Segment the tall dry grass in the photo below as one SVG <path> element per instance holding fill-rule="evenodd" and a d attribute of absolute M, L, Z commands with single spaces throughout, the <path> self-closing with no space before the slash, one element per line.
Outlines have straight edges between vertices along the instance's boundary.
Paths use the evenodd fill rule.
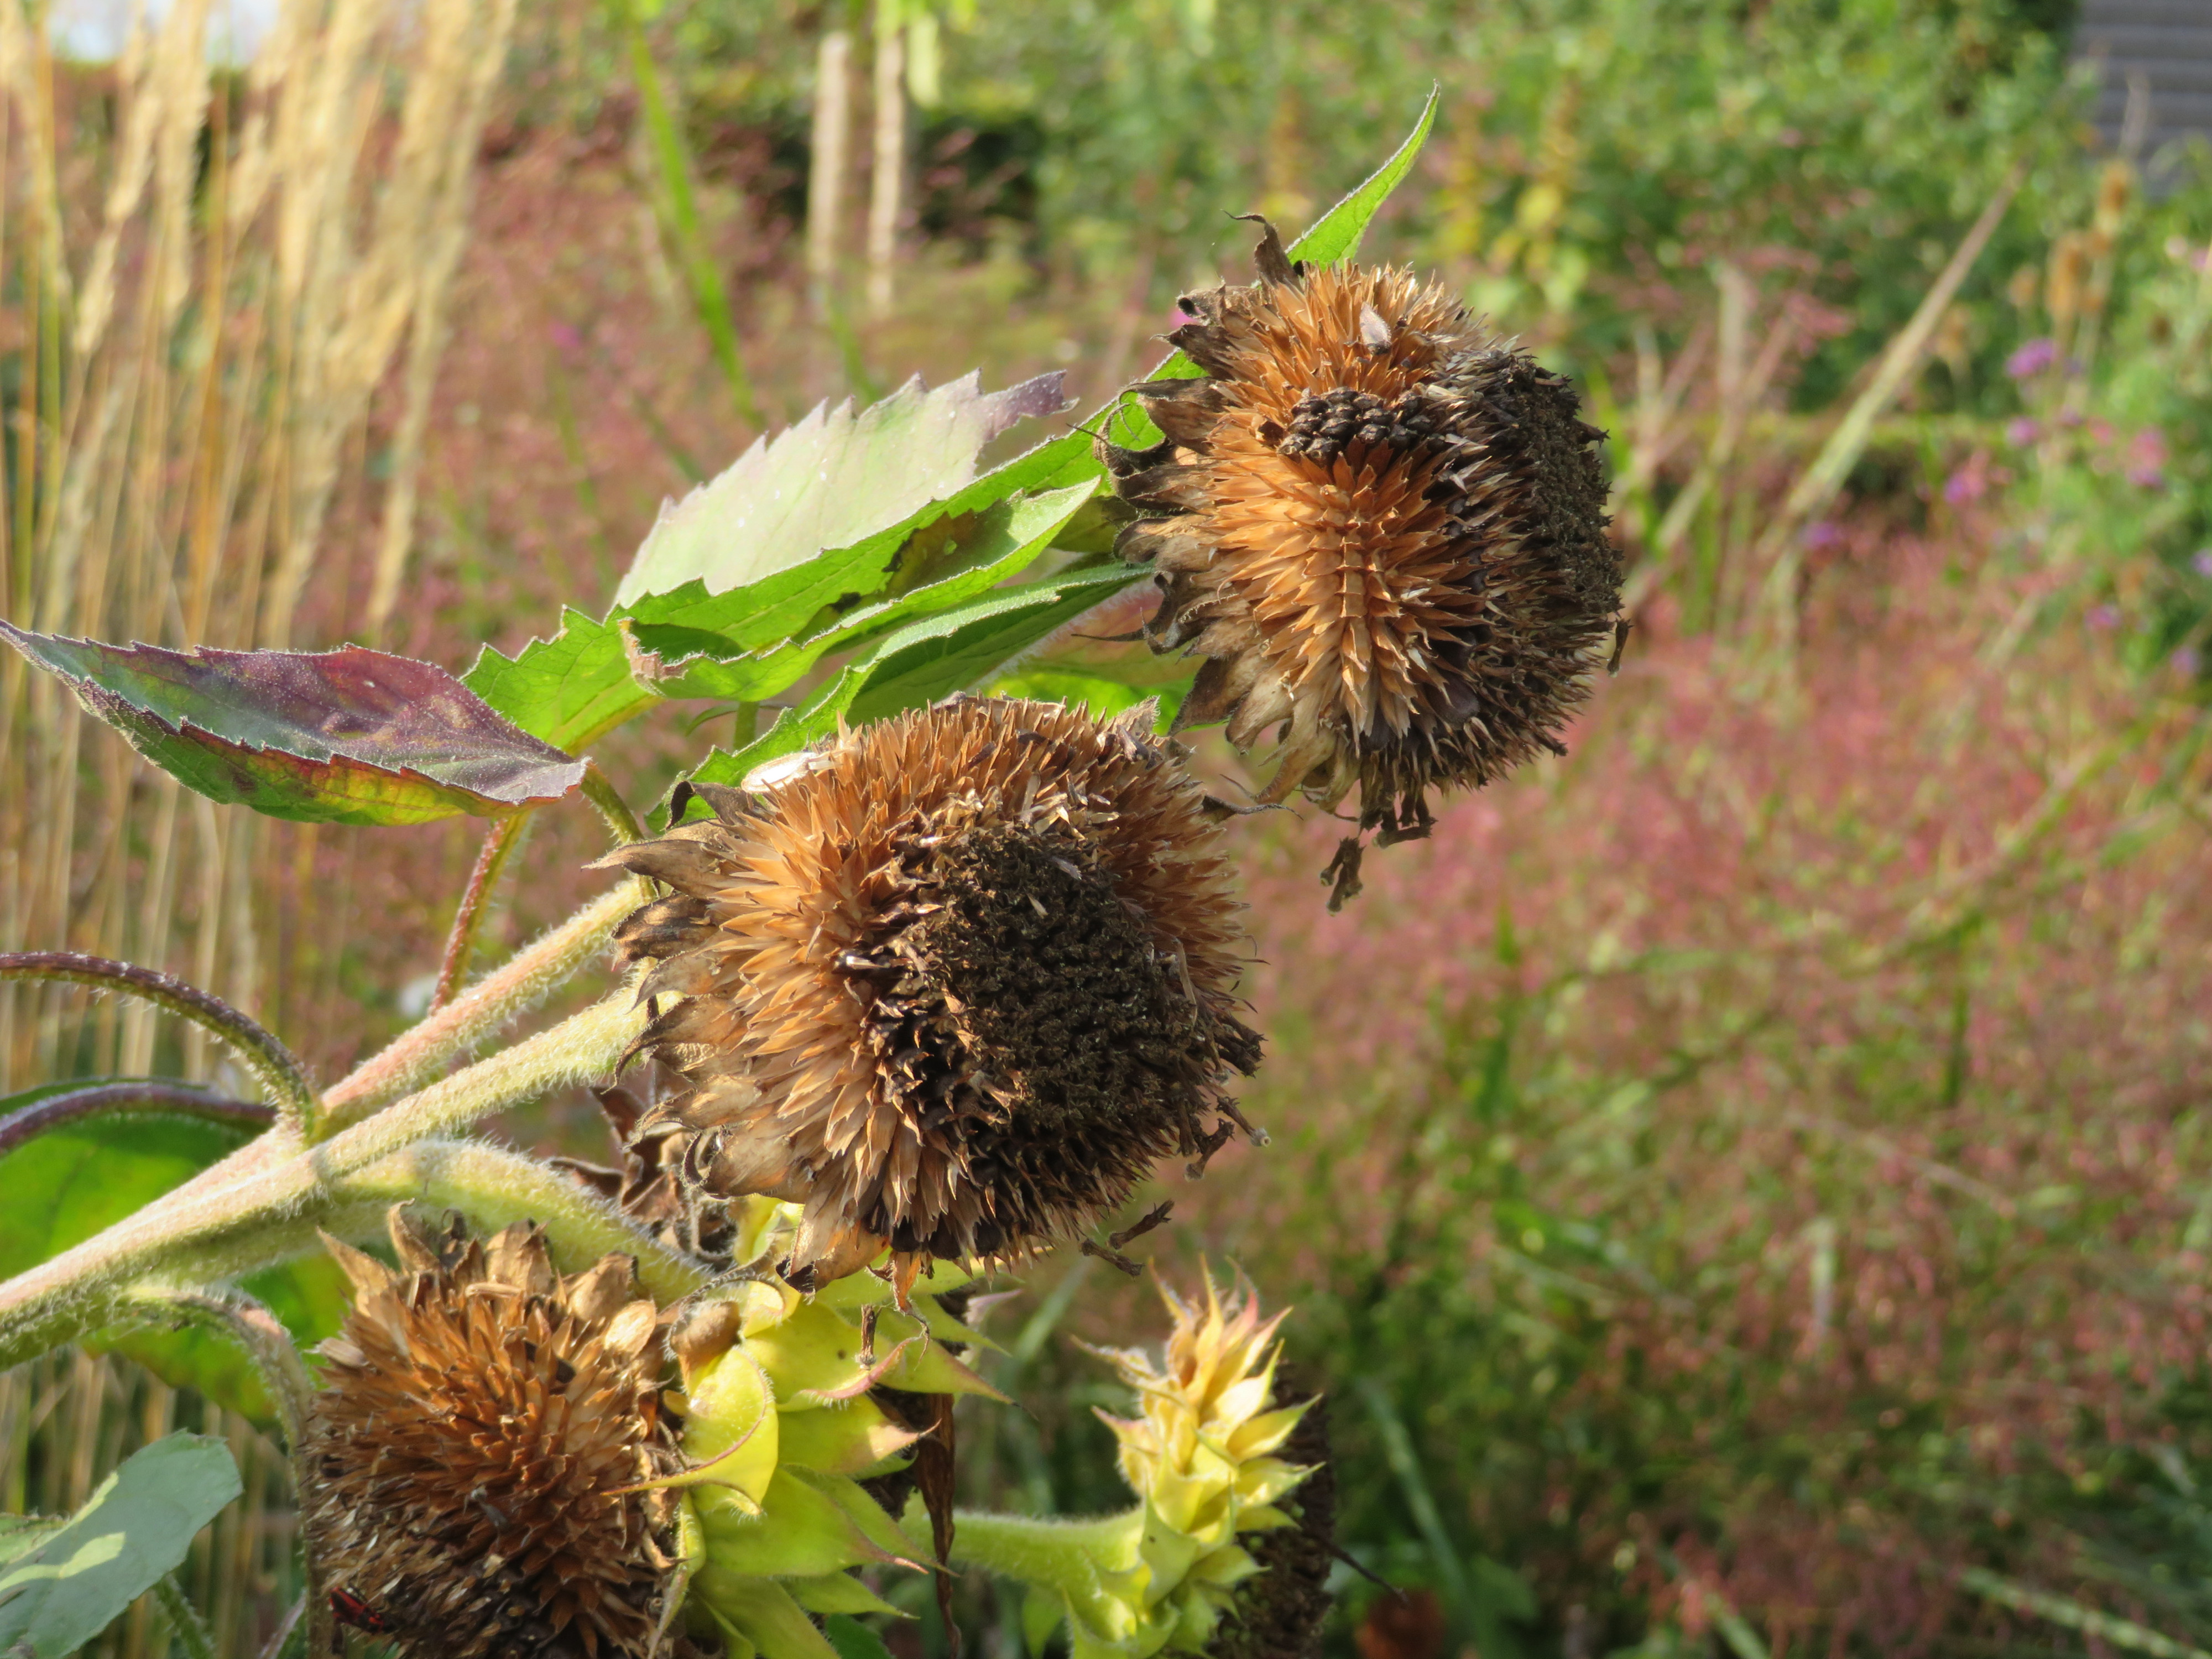
<path fill-rule="evenodd" d="M 208 0 L 182 0 L 156 27 L 137 27 L 112 67 L 59 64 L 18 0 L 0 6 L 6 129 L 0 143 L 0 383 L 6 403 L 4 586 L 10 618 L 45 631 L 179 645 L 309 646 L 380 629 L 391 612 L 413 545 L 422 459 L 454 273 L 468 234 L 478 139 L 514 19 L 514 0 L 463 0 L 410 12 L 362 0 L 286 5 L 270 39 L 242 73 L 210 65 Z M 301 978 L 256 870 L 311 859 L 315 836 L 217 811 L 102 737 L 64 690 L 11 659 L 0 683 L 0 947 L 74 948 L 168 967 L 252 1007 Z M 146 1011 L 12 987 L 0 993 L 0 1084 L 86 1072 L 143 1073 L 155 1063 L 157 1027 Z M 332 503 L 362 487 L 369 415 L 380 390 L 395 402 L 376 532 L 364 547 L 331 536 Z M 210 1059 L 197 1033 L 167 1063 L 203 1076 Z"/>
<path fill-rule="evenodd" d="M 364 0 L 296 0 L 242 72 L 210 59 L 210 0 L 179 0 L 155 27 L 139 21 L 112 66 L 60 63 L 23 0 L 0 0 L 0 600 L 11 621 L 48 632 L 182 645 L 310 647 L 380 632 L 395 606 L 416 535 L 419 478 L 455 275 L 468 239 L 479 140 L 515 20 L 515 0 L 457 0 L 413 9 Z M 299 883 L 327 878 L 313 830 L 217 809 L 142 761 L 12 653 L 0 669 L 0 949 L 64 947 L 160 965 L 256 1010 L 300 1001 L 343 949 L 343 906 L 321 910 L 313 939 L 284 921 Z M 223 1654 L 258 1652 L 297 1589 L 283 1452 L 252 1425 L 121 1362 L 74 1352 L 0 1376 L 0 1510 L 67 1512 L 128 1451 L 179 1426 L 224 1437 L 239 1458 L 248 1495 L 204 1534 L 181 1577 Z M 209 1073 L 213 1059 L 197 1030 L 178 1040 L 141 1008 L 17 985 L 0 988 L 0 1089 L 73 1074 Z M 94 1650 L 134 1658 L 166 1652 L 171 1638 L 149 1596 Z M 380 397 L 392 406 L 376 459 L 381 493 L 366 489 L 371 418 Z M 371 533 L 333 534 L 334 506 L 366 507 Z"/>

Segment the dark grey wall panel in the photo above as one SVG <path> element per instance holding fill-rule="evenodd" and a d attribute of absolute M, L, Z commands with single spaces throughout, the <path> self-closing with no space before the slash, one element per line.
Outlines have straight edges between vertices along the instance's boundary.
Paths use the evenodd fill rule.
<path fill-rule="evenodd" d="M 2140 74 L 2148 83 L 2150 103 L 2148 141 L 2152 149 L 2193 133 L 2212 139 L 2212 0 L 2082 0 L 2074 47 L 2077 58 L 2102 64 L 2105 77 L 2094 116 L 2108 143 L 2118 140 L 2131 75 Z"/>

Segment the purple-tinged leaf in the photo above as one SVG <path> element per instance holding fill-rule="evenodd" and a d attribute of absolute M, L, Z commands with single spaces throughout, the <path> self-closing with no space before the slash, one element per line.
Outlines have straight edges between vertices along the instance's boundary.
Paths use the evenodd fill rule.
<path fill-rule="evenodd" d="M 330 653 L 232 652 L 202 647 L 185 653 L 137 643 L 128 647 L 28 633 L 0 621 L 0 637 L 70 684 L 89 709 L 123 732 L 139 751 L 202 794 L 285 819 L 375 825 L 416 823 L 463 813 L 494 817 L 564 796 L 581 782 L 585 764 L 520 729 L 443 669 L 413 659 L 350 646 Z"/>

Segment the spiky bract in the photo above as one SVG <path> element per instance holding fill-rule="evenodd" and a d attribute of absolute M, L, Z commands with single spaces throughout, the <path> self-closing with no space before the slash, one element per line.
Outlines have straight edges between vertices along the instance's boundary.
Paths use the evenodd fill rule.
<path fill-rule="evenodd" d="M 918 1483 L 950 1535 L 951 1399 L 960 1393 L 999 1396 L 955 1355 L 984 1339 L 947 1312 L 938 1294 L 961 1284 L 966 1275 L 945 1264 L 909 1289 L 908 1311 L 891 1305 L 892 1290 L 872 1274 L 853 1274 L 807 1297 L 772 1277 L 741 1279 L 693 1299 L 670 1340 L 682 1366 L 688 1409 L 680 1476 L 696 1537 L 687 1607 L 695 1633 L 737 1638 L 731 1648 L 767 1659 L 826 1659 L 827 1650 L 808 1615 L 891 1610 L 848 1570 L 866 1565 L 918 1566 L 926 1548 L 903 1533 L 879 1498 L 900 1501 Z M 739 1206 L 739 1240 L 767 1255 L 791 1207 L 757 1199 Z M 945 1478 L 932 1478 L 933 1457 Z"/>
<path fill-rule="evenodd" d="M 805 1206 L 786 1271 L 800 1285 L 830 1282 L 890 1249 L 903 1282 L 935 1258 L 1016 1258 L 1117 1206 L 1163 1156 L 1206 1157 L 1241 1121 L 1222 1085 L 1257 1063 L 1259 1039 L 1232 1012 L 1243 945 L 1213 809 L 1171 752 L 1150 739 L 1149 708 L 1104 723 L 1054 703 L 959 699 L 839 736 L 759 793 L 701 788 L 714 815 L 605 860 L 669 884 L 675 894 L 640 908 L 616 935 L 623 955 L 657 963 L 641 987 L 656 1013 L 641 1045 L 682 1075 L 689 1087 L 639 1121 L 638 1136 L 671 1139 L 684 1176 L 717 1198 L 763 1193 Z"/>
<path fill-rule="evenodd" d="M 1238 1536 L 1291 1526 L 1294 1518 L 1277 1504 L 1314 1471 L 1277 1456 L 1314 1402 L 1275 1404 L 1276 1332 L 1285 1314 L 1262 1318 L 1256 1294 L 1245 1288 L 1224 1299 L 1209 1273 L 1202 1304 L 1183 1301 L 1162 1286 L 1173 1328 L 1158 1359 L 1140 1350 L 1109 1351 L 1107 1356 L 1137 1394 L 1139 1414 L 1127 1420 L 1099 1413 L 1116 1436 L 1121 1473 L 1145 1501 L 1148 1519 L 1146 1550 L 1185 1556 L 1188 1563 L 1175 1593 L 1183 1604 L 1181 1626 L 1186 1637 L 1211 1636 L 1215 1622 L 1257 1565 Z M 1178 1541 L 1170 1548 L 1161 1542 L 1170 1534 Z"/>
<path fill-rule="evenodd" d="M 563 1277 L 551 1264 L 541 1231 L 520 1224 L 480 1242 L 456 1222 L 441 1236 L 421 1233 L 395 1210 L 391 1230 L 398 1272 L 335 1240 L 326 1241 L 354 1282 L 356 1302 L 340 1334 L 322 1345 L 327 1364 L 308 1436 L 308 1464 L 318 1474 L 306 1522 L 325 1583 L 365 1605 L 403 1655 L 436 1659 L 644 1659 L 664 1614 L 676 1501 L 665 1492 L 622 1491 L 664 1474 L 678 1462 L 675 1431 L 663 1408 L 655 1304 L 633 1296 L 631 1260 L 611 1255 L 585 1273 Z"/>
<path fill-rule="evenodd" d="M 1121 495 L 1146 516 L 1122 532 L 1121 552 L 1158 567 L 1164 598 L 1147 632 L 1156 649 L 1189 648 L 1205 658 L 1182 722 L 1224 720 L 1240 748 L 1282 727 L 1283 757 L 1265 799 L 1278 801 L 1301 789 L 1332 807 L 1358 786 L 1363 823 L 1396 837 L 1425 830 L 1429 788 L 1482 785 L 1540 751 L 1562 752 L 1559 736 L 1612 635 L 1621 569 L 1607 537 L 1599 430 L 1583 422 L 1569 383 L 1480 329 L 1448 292 L 1391 269 L 1292 266 L 1270 228 L 1259 248 L 1260 282 L 1189 295 L 1181 302 L 1197 319 L 1171 335 L 1205 376 L 1156 381 L 1134 389 L 1165 437 L 1153 450 L 1103 449 Z"/>
<path fill-rule="evenodd" d="M 1142 1500 L 1133 1511 L 1091 1522 L 1047 1522 L 963 1514 L 957 1555 L 1024 1579 L 1032 1588 L 1024 1626 L 1033 1648 L 1041 1650 L 1055 1626 L 1066 1621 L 1073 1659 L 1145 1659 L 1164 1651 L 1304 1659 L 1326 1613 L 1333 1487 L 1324 1480 L 1310 1510 L 1304 1500 L 1327 1455 L 1314 1397 L 1281 1404 L 1276 1393 L 1278 1316 L 1264 1319 L 1249 1287 L 1224 1298 L 1209 1276 L 1203 1303 L 1187 1303 L 1164 1291 L 1174 1328 L 1158 1358 L 1140 1351 L 1103 1351 L 1136 1391 L 1139 1415 L 1127 1420 L 1100 1413 L 1118 1438 L 1120 1469 Z M 1313 1455 L 1312 1462 L 1291 1461 L 1293 1446 Z"/>
<path fill-rule="evenodd" d="M 1294 1525 L 1246 1533 L 1242 1540 L 1259 1571 L 1239 1582 L 1206 1650 L 1209 1659 L 1317 1659 L 1324 1625 L 1334 1601 L 1326 1584 L 1336 1562 L 1336 1472 L 1332 1462 L 1326 1402 L 1318 1396 L 1296 1400 L 1296 1390 L 1285 1388 L 1279 1374 L 1273 1401 L 1304 1407 L 1297 1425 L 1279 1450 L 1284 1461 L 1310 1470 L 1291 1495 L 1276 1506 L 1294 1516 Z"/>

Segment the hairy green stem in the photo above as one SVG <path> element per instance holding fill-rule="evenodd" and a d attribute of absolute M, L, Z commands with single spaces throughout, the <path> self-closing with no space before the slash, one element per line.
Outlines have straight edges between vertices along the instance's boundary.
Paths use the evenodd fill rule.
<path fill-rule="evenodd" d="M 165 1284 L 216 1285 L 321 1249 L 317 1224 L 345 1237 L 373 1237 L 382 1222 L 382 1206 L 371 1205 L 326 1207 L 310 1216 L 287 1214 L 164 1249 L 149 1249 L 117 1268 L 105 1262 L 81 1263 L 51 1279 L 46 1271 L 77 1252 L 68 1252 L 0 1285 L 0 1370 L 112 1326 L 120 1318 L 143 1319 L 144 1309 L 134 1307 L 125 1287 L 155 1272 Z M 167 1206 L 173 1193 L 148 1208 Z"/>
<path fill-rule="evenodd" d="M 1125 1571 L 1135 1563 L 1143 1530 L 1145 1511 L 1139 1508 L 1088 1520 L 1047 1519 L 963 1510 L 956 1512 L 951 1559 L 956 1565 L 978 1568 L 1062 1597 L 1076 1616 L 1101 1633 L 1115 1630 L 1117 1611 L 1125 1620 L 1136 1611 L 1118 1601 L 1102 1584 L 1102 1574 Z M 902 1523 L 919 1544 L 927 1525 L 916 1504 Z"/>
<path fill-rule="evenodd" d="M 265 1104 L 230 1100 L 190 1086 L 149 1080 L 100 1085 L 52 1095 L 0 1119 L 0 1158 L 35 1136 L 82 1119 L 113 1115 L 185 1116 L 239 1128 L 264 1129 L 276 1121 L 276 1109 Z"/>
<path fill-rule="evenodd" d="M 198 1179 L 0 1286 L 0 1366 L 69 1340 L 100 1322 L 70 1310 L 124 1282 L 155 1273 L 173 1281 L 209 1282 L 262 1265 L 279 1254 L 270 1245 L 338 1205 L 339 1183 L 425 1138 L 453 1133 L 508 1106 L 608 1071 L 644 1026 L 647 1014 L 627 988 L 555 1026 L 427 1088 L 316 1146 L 300 1147 L 281 1127 L 237 1157 L 228 1179 Z"/>
<path fill-rule="evenodd" d="M 231 1048 L 268 1091 L 273 1105 L 285 1119 L 311 1133 L 319 1108 L 316 1094 L 301 1064 L 281 1041 L 247 1016 L 212 994 L 150 969 L 74 952 L 0 952 L 0 981 L 26 979 L 80 984 L 150 1002 L 206 1030 Z"/>
<path fill-rule="evenodd" d="M 335 1131 L 360 1121 L 378 1108 L 429 1083 L 454 1059 L 544 1000 L 605 948 L 617 925 L 644 899 L 644 884 L 630 881 L 602 895 L 404 1035 L 326 1092 L 323 1101 L 327 1130 Z"/>
<path fill-rule="evenodd" d="M 526 1155 L 477 1141 L 426 1140 L 416 1143 L 340 1183 L 344 1198 L 415 1201 L 459 1211 L 480 1232 L 492 1232 L 522 1220 L 544 1226 L 556 1264 L 565 1272 L 580 1272 L 609 1254 L 629 1255 L 636 1260 L 639 1283 L 664 1307 L 702 1287 L 713 1275 L 704 1265 L 661 1244 L 563 1172 Z"/>
<path fill-rule="evenodd" d="M 525 809 L 495 822 L 486 834 L 450 930 L 429 1007 L 433 1014 L 453 1001 L 467 970 L 493 893 L 506 863 L 520 842 L 532 815 Z"/>
<path fill-rule="evenodd" d="M 201 1617 L 176 1582 L 173 1574 L 165 1575 L 155 1583 L 154 1594 L 173 1635 L 188 1659 L 217 1659 L 213 1638 Z"/>
<path fill-rule="evenodd" d="M 163 1310 L 230 1337 L 244 1350 L 276 1409 L 290 1464 L 296 1506 L 303 1516 L 309 1510 L 314 1474 L 306 1443 L 315 1386 L 288 1330 L 264 1304 L 241 1292 L 149 1285 L 137 1288 L 133 1298 L 149 1310 Z M 310 1652 L 322 1651 L 333 1632 L 313 1549 L 302 1532 L 301 1558 L 310 1625 Z"/>
<path fill-rule="evenodd" d="M 588 762 L 580 789 L 587 800 L 597 809 L 608 828 L 616 846 L 628 845 L 648 838 L 644 825 L 595 762 Z"/>

